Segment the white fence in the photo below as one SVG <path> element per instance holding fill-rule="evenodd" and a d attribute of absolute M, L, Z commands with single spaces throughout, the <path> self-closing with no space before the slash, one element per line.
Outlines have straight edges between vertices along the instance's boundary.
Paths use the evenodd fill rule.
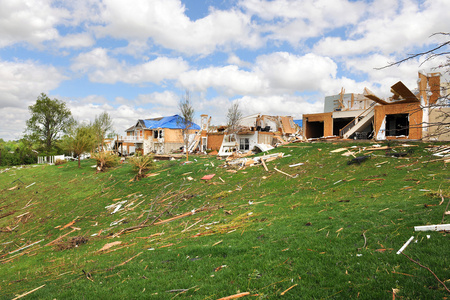
<path fill-rule="evenodd" d="M 38 164 L 53 164 L 57 161 L 55 160 L 65 160 L 65 155 L 58 155 L 54 156 L 38 156 Z"/>

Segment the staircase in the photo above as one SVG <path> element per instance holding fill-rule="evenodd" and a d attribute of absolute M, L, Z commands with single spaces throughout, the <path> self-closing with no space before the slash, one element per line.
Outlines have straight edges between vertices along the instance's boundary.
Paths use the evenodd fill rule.
<path fill-rule="evenodd" d="M 345 139 L 347 139 L 352 135 L 358 131 L 366 127 L 369 123 L 373 121 L 375 113 L 375 101 L 370 107 L 363 112 L 352 121 L 340 130 L 340 136 Z"/>

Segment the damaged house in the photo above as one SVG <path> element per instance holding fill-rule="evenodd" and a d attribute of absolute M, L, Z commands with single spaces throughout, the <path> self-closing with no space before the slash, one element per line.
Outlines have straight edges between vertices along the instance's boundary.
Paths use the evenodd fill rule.
<path fill-rule="evenodd" d="M 400 80 L 390 88 L 393 96 L 386 100 L 379 98 L 366 88 L 362 94 L 345 93 L 343 89 L 339 95 L 325 97 L 324 113 L 303 115 L 303 134 L 306 139 L 325 138 L 362 139 L 374 139 L 378 140 L 395 139 L 419 139 L 426 138 L 433 129 L 435 122 L 447 108 L 443 107 L 438 110 L 429 109 L 439 103 L 441 87 L 439 73 L 423 74 L 419 72 L 418 90 L 414 92 L 410 91 Z"/>
<path fill-rule="evenodd" d="M 152 153 L 159 154 L 169 154 L 175 152 L 179 152 L 184 147 L 183 130 L 184 119 L 178 115 L 148 119 L 139 119 L 134 126 L 131 127 L 126 130 L 126 136 L 118 137 L 115 143 L 117 149 L 124 154 L 140 153 L 144 155 Z M 188 133 L 190 142 L 199 141 L 201 132 L 201 127 L 194 123 L 192 123 Z"/>
<path fill-rule="evenodd" d="M 300 131 L 300 127 L 294 123 L 293 117 L 287 116 L 272 116 L 257 114 L 245 117 L 239 120 L 239 128 L 237 132 L 233 133 L 228 133 L 225 129 L 221 135 L 222 139 L 219 149 L 212 149 L 215 150 L 219 150 L 219 156 L 226 156 L 231 155 L 234 151 L 245 152 L 252 150 L 266 151 L 272 148 L 278 144 L 282 144 L 292 140 L 296 139 Z M 215 136 L 211 133 L 211 137 Z"/>

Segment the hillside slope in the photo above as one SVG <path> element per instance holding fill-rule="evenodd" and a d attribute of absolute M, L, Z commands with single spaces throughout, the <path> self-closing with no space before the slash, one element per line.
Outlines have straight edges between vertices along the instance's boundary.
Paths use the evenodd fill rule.
<path fill-rule="evenodd" d="M 56 166 L 32 166 L 0 170 L 0 226 L 1 297 L 7 299 L 29 292 L 28 298 L 62 299 L 89 299 L 102 298 L 125 299 L 170 299 L 174 298 L 213 299 L 248 292 L 247 298 L 270 299 L 281 297 L 288 299 L 336 298 L 386 299 L 396 296 L 406 299 L 441 299 L 449 295 L 431 273 L 396 252 L 412 235 L 416 238 L 403 253 L 434 271 L 438 278 L 450 285 L 450 252 L 448 232 L 414 232 L 414 226 L 431 224 L 450 223 L 449 216 L 444 215 L 450 196 L 450 173 L 443 161 L 436 161 L 427 144 L 396 145 L 390 153 L 405 153 L 404 157 L 385 156 L 385 150 L 370 150 L 371 143 L 314 143 L 310 144 L 293 144 L 274 149 L 270 153 L 283 153 L 283 157 L 266 163 L 268 171 L 260 164 L 241 168 L 237 165 L 224 167 L 224 162 L 212 157 L 193 156 L 190 165 L 179 161 L 159 161 L 151 176 L 138 181 L 133 181 L 134 173 L 128 163 L 96 175 L 93 161 L 83 161 L 81 170 L 73 163 Z M 353 156 L 342 156 L 349 151 L 355 156 L 370 155 L 366 161 L 348 165 Z M 216 174 L 209 180 L 201 180 L 202 176 Z"/>

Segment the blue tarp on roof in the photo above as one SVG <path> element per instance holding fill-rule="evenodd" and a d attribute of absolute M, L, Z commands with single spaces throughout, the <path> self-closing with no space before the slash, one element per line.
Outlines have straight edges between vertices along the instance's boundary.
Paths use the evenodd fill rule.
<path fill-rule="evenodd" d="M 301 119 L 299 120 L 293 120 L 295 124 L 296 124 L 301 127 L 302 127 L 303 120 Z"/>
<path fill-rule="evenodd" d="M 180 119 L 183 120 L 183 118 L 178 115 L 173 115 L 175 116 L 171 116 L 159 118 L 154 119 L 144 120 L 143 121 L 146 127 L 146 128 L 151 129 L 161 128 L 176 129 L 182 129 L 182 122 L 178 122 L 176 121 Z M 190 128 L 190 129 L 195 130 L 200 130 L 200 126 L 194 123 L 193 122 Z"/>

